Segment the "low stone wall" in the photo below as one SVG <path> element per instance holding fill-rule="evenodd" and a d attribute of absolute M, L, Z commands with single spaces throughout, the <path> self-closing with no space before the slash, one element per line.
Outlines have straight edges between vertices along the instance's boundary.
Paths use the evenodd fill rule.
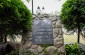
<path fill-rule="evenodd" d="M 33 19 L 38 19 L 39 18 L 44 19 L 48 18 L 52 20 L 53 32 L 54 45 L 52 46 L 43 47 L 40 45 L 34 45 L 32 42 L 32 32 L 29 32 L 27 36 L 29 36 L 23 39 L 26 41 L 25 45 L 24 43 L 20 49 L 20 55 L 22 55 L 25 49 L 26 52 L 26 50 L 29 51 L 30 51 L 38 55 L 54 55 L 52 54 L 57 55 L 65 55 L 64 42 L 62 28 L 62 26 L 58 16 L 51 16 L 44 14 L 46 15 L 35 15 L 34 14 Z"/>

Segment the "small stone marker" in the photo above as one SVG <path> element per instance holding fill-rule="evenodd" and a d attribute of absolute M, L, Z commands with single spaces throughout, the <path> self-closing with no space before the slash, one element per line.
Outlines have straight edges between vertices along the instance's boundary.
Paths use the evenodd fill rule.
<path fill-rule="evenodd" d="M 53 34 L 52 21 L 49 19 L 35 19 L 33 20 L 32 33 L 32 40 L 33 44 L 53 44 Z"/>

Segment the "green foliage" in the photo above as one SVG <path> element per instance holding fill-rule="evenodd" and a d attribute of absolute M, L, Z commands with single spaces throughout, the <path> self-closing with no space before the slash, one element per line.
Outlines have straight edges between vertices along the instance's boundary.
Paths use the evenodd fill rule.
<path fill-rule="evenodd" d="M 26 51 L 24 55 L 37 55 L 33 53 L 34 52 L 28 51 L 27 52 Z"/>
<path fill-rule="evenodd" d="M 27 0 L 28 4 L 30 1 L 31 0 Z"/>
<path fill-rule="evenodd" d="M 66 54 L 67 55 L 83 55 L 83 51 L 82 50 L 79 46 L 78 44 L 72 44 L 74 45 L 67 44 L 66 46 L 65 44 Z"/>
<path fill-rule="evenodd" d="M 0 0 L 0 36 L 3 35 L 1 36 L 6 35 L 10 34 L 8 35 L 18 34 L 22 34 L 22 32 L 25 32 L 31 30 L 32 21 L 31 23 L 32 19 L 32 15 L 28 9 L 21 0 Z"/>
<path fill-rule="evenodd" d="M 15 49 L 17 50 L 11 52 L 11 53 L 5 55 L 19 55 L 19 49 Z"/>
<path fill-rule="evenodd" d="M 69 29 L 67 30 L 72 30 L 77 29 L 78 24 L 79 24 L 81 29 L 85 26 L 85 0 L 68 0 L 63 4 L 60 16 L 61 22 L 64 24 L 65 28 Z"/>

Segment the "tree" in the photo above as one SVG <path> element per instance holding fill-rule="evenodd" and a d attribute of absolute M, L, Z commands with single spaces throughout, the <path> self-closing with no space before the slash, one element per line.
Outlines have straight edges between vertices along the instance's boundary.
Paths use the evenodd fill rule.
<path fill-rule="evenodd" d="M 77 30 L 78 28 L 78 41 L 79 43 L 79 38 L 81 30 L 85 27 L 85 0 L 68 0 L 63 4 L 60 16 L 61 21 L 64 25 L 66 29 L 71 30 Z"/>
<path fill-rule="evenodd" d="M 29 0 L 25 0 L 29 3 L 31 1 Z"/>
<path fill-rule="evenodd" d="M 21 0 L 0 0 L 0 42 L 4 42 L 3 41 L 4 38 L 6 42 L 6 36 L 9 35 L 14 35 L 15 33 L 15 35 L 24 33 L 30 30 L 31 30 L 31 26 L 32 22 L 31 24 L 32 19 L 32 15 L 28 9 Z"/>

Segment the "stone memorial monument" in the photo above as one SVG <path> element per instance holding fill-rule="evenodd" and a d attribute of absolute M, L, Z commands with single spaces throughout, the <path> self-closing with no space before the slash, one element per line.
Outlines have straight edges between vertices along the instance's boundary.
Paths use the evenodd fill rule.
<path fill-rule="evenodd" d="M 23 47 L 20 48 L 22 49 L 20 50 L 21 52 L 22 54 L 23 52 L 21 50 L 23 50 L 27 50 L 26 49 L 34 53 L 34 54 L 41 55 L 65 55 L 64 42 L 63 34 L 62 29 L 62 25 L 59 19 L 59 16 L 55 15 L 41 14 L 43 15 L 39 14 L 35 14 L 37 15 L 33 15 L 32 28 L 32 32 L 30 32 L 29 31 L 28 36 L 29 37 L 25 38 L 26 42 L 23 46 Z M 45 45 L 49 44 L 53 44 L 53 46 L 43 47 L 39 45 L 41 44 L 45 44 Z"/>

